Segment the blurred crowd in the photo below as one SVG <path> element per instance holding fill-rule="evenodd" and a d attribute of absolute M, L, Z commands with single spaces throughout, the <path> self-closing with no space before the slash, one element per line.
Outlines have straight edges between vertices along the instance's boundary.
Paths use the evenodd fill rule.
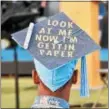
<path fill-rule="evenodd" d="M 7 48 L 16 46 L 15 42 L 13 41 L 12 40 L 10 34 L 14 32 L 22 29 L 26 27 L 27 27 L 30 22 L 37 22 L 44 19 L 49 16 L 53 15 L 58 12 L 59 12 L 59 2 L 47 2 L 44 0 L 42 1 L 10 1 L 3 1 L 1 2 L 2 14 L 1 23 L 2 29 L 1 33 L 2 43 L 2 48 L 6 48 L 7 46 L 9 47 Z M 100 44 L 102 48 L 107 48 L 108 46 L 108 14 L 108 7 L 107 2 L 100 2 L 99 5 L 101 12 L 102 13 L 98 13 L 103 15 L 100 15 L 100 29 L 101 37 Z M 5 45 L 4 43 L 5 41 Z"/>

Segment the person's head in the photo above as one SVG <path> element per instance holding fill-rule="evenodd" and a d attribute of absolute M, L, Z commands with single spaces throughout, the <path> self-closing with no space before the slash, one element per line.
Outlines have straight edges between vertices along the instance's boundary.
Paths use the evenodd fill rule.
<path fill-rule="evenodd" d="M 39 95 L 45 95 L 59 97 L 64 99 L 68 101 L 69 100 L 70 90 L 73 83 L 74 85 L 77 81 L 77 78 L 78 70 L 74 70 L 73 73 L 73 75 L 69 81 L 64 85 L 60 88 L 53 92 L 54 91 L 52 91 L 45 85 L 44 84 L 41 80 L 39 76 L 38 75 L 37 71 L 33 70 L 32 71 L 32 76 L 34 83 L 38 85 Z M 46 77 L 45 79 L 47 79 Z"/>
<path fill-rule="evenodd" d="M 95 43 L 95 42 L 82 28 L 73 21 L 72 20 L 68 15 L 63 12 L 60 12 L 55 15 L 48 18 L 35 24 L 34 23 L 30 23 L 29 27 L 22 30 L 18 32 L 11 34 L 13 39 L 21 46 L 28 51 L 33 56 L 36 73 L 33 73 L 33 77 L 35 81 L 35 83 L 38 83 L 39 87 L 40 94 L 44 94 L 45 95 L 47 89 L 47 93 L 50 92 L 50 95 L 54 95 L 58 92 L 60 96 L 69 96 L 69 92 L 71 87 L 72 81 L 72 76 L 74 76 L 74 72 L 78 60 L 81 60 L 81 68 L 80 73 L 81 71 L 80 80 L 80 96 L 84 97 L 89 96 L 89 90 L 87 74 L 87 70 L 86 55 L 98 49 L 101 49 L 99 45 Z M 59 30 L 63 30 L 64 28 L 66 34 L 64 36 L 62 31 Z M 44 92 L 41 90 L 44 89 Z M 60 90 L 62 90 L 62 94 Z"/>

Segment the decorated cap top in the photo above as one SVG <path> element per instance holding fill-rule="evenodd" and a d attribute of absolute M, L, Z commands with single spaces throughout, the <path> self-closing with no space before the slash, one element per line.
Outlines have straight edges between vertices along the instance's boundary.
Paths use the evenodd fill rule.
<path fill-rule="evenodd" d="M 62 12 L 61 12 L 47 19 L 35 24 L 34 23 L 34 28 L 32 29 L 33 25 L 33 24 L 29 24 L 32 25 L 28 34 L 27 34 L 28 30 L 28 28 L 22 30 L 13 34 L 12 35 L 14 40 L 18 43 L 23 47 L 24 47 L 26 40 L 26 36 L 28 40 L 29 39 L 30 39 L 29 42 L 27 41 L 28 48 L 27 49 L 34 58 L 40 62 L 46 67 L 49 69 L 53 69 L 58 68 L 63 65 L 64 65 L 71 60 L 80 58 L 85 55 L 99 48 L 99 47 L 89 36 L 86 32 L 85 32 L 78 26 L 66 15 Z M 28 37 L 28 35 L 29 34 L 31 33 L 31 30 L 32 32 L 31 37 Z"/>

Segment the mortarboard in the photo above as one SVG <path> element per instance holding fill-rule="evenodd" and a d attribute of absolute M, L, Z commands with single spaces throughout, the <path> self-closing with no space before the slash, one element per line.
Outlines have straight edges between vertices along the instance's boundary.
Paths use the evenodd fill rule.
<path fill-rule="evenodd" d="M 28 51 L 30 52 L 34 59 L 35 69 L 36 67 L 39 76 L 42 81 L 50 90 L 55 91 L 61 87 L 72 77 L 74 69 L 76 65 L 79 58 L 81 58 L 81 85 L 80 92 L 81 96 L 87 96 L 89 95 L 89 91 L 87 78 L 86 59 L 85 55 L 86 55 L 100 48 L 89 36 L 86 32 L 85 32 L 78 26 L 66 15 L 62 12 L 59 13 L 42 21 L 35 24 L 34 23 L 30 23 L 29 27 L 13 34 L 12 33 L 13 38 L 17 43 Z"/>

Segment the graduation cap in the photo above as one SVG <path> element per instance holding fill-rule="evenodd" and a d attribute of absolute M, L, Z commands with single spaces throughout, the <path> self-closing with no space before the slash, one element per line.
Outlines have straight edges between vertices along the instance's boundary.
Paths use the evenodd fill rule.
<path fill-rule="evenodd" d="M 62 12 L 59 13 L 40 22 L 35 24 L 34 23 L 30 23 L 29 27 L 13 34 L 12 35 L 14 40 L 21 46 L 25 49 L 30 52 L 34 59 L 35 66 L 38 72 L 38 74 L 40 78 L 47 87 L 53 91 L 55 91 L 61 87 L 72 77 L 74 68 L 75 68 L 78 59 L 81 58 L 81 87 L 80 92 L 81 96 L 87 96 L 89 95 L 89 91 L 87 77 L 86 63 L 86 59 L 85 55 L 86 55 L 100 48 L 89 36 L 86 32 L 85 32 L 70 19 L 67 15 Z"/>

